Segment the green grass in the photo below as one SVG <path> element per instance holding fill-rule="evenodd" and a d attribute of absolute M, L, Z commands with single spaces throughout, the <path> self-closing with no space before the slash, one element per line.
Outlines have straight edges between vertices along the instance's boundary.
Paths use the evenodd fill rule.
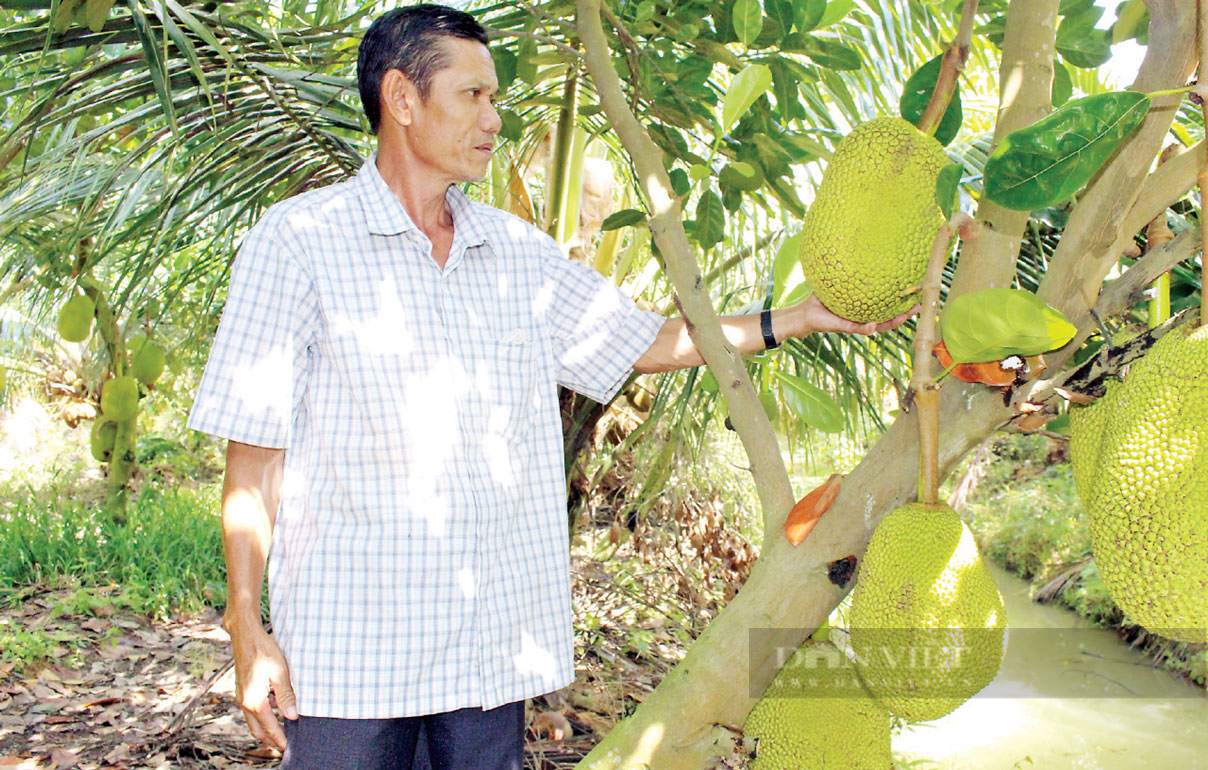
<path fill-rule="evenodd" d="M 18 602 L 30 587 L 78 587 L 63 612 L 86 615 L 98 604 L 111 604 L 151 616 L 166 617 L 175 612 L 195 611 L 207 606 L 222 606 L 225 601 L 224 570 L 219 508 L 219 489 L 214 485 L 193 489 L 174 487 L 162 489 L 147 484 L 131 503 L 128 522 L 116 525 L 97 502 L 88 500 L 78 488 L 55 485 L 39 490 L 28 488 L 0 488 L 0 598 Z"/>

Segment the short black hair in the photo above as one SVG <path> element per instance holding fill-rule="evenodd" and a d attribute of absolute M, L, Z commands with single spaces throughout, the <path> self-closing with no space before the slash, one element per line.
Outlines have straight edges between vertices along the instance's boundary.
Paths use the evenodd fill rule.
<path fill-rule="evenodd" d="M 364 111 L 369 120 L 372 132 L 376 136 L 381 122 L 380 95 L 382 79 L 389 69 L 398 69 L 417 87 L 421 99 L 427 100 L 434 74 L 447 66 L 447 54 L 441 42 L 442 37 L 464 38 L 488 45 L 488 36 L 484 27 L 470 14 L 444 5 L 421 3 L 392 10 L 377 18 L 366 32 L 359 45 L 357 67 L 359 90 Z"/>

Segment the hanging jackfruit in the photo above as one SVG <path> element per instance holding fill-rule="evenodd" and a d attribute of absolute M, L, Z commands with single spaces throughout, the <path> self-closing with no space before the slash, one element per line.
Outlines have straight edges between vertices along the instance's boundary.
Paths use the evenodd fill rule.
<path fill-rule="evenodd" d="M 62 338 L 69 342 L 81 342 L 88 338 L 95 311 L 95 305 L 89 297 L 77 294 L 71 297 L 61 308 L 57 319 L 57 331 Z"/>
<path fill-rule="evenodd" d="M 880 521 L 861 563 L 849 615 L 852 645 L 858 668 L 872 694 L 894 714 L 910 722 L 928 721 L 948 714 L 989 684 L 995 678 L 1004 653 L 1006 619 L 1003 600 L 967 527 L 952 508 L 911 503 L 895 510 Z"/>
<path fill-rule="evenodd" d="M 856 322 L 887 321 L 914 306 L 936 232 L 945 220 L 935 196 L 937 175 L 950 162 L 940 143 L 899 117 L 881 117 L 861 124 L 842 140 L 830 161 L 821 184 L 805 218 L 800 253 L 804 279 L 818 297 L 833 313 Z"/>
<path fill-rule="evenodd" d="M 90 434 L 90 448 L 92 456 L 99 462 L 109 462 L 116 442 L 117 422 L 99 417 L 93 424 Z"/>
<path fill-rule="evenodd" d="M 149 385 L 155 382 L 160 376 L 165 368 L 166 360 L 163 348 L 158 344 L 149 340 L 144 336 L 140 335 L 136 338 L 132 339 L 130 348 L 131 360 L 130 374 L 140 382 Z"/>
<path fill-rule="evenodd" d="M 1126 379 L 1092 405 L 1071 408 L 1071 455 L 1077 487 L 1088 512 L 1094 557 L 1101 577 L 1117 604 L 1131 620 L 1167 638 L 1190 642 L 1208 642 L 1208 330 L 1189 322 L 1166 333 L 1143 358 L 1132 364 Z"/>
<path fill-rule="evenodd" d="M 795 653 L 767 687 L 743 726 L 744 744 L 753 755 L 750 766 L 754 770 L 886 770 L 892 763 L 890 740 L 891 718 L 889 712 L 867 693 L 850 661 L 830 642 L 807 641 Z"/>
<path fill-rule="evenodd" d="M 138 384 L 134 377 L 128 376 L 123 376 L 108 380 L 102 385 L 101 404 L 102 413 L 105 417 L 116 422 L 120 422 L 134 417 L 138 410 Z"/>

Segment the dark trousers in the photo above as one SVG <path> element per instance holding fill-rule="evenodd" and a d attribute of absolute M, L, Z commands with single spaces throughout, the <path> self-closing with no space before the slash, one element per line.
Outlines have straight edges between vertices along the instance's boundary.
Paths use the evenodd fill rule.
<path fill-rule="evenodd" d="M 287 746 L 281 765 L 282 770 L 437 770 L 522 770 L 524 741 L 524 702 L 520 701 L 485 711 L 479 708 L 468 708 L 432 715 L 387 719 L 346 719 L 300 716 L 298 720 L 284 720 Z"/>

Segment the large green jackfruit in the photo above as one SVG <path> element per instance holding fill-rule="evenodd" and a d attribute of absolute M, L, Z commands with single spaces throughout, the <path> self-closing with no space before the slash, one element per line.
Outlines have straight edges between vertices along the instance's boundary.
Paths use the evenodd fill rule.
<path fill-rule="evenodd" d="M 913 503 L 894 510 L 879 523 L 862 560 L 849 614 L 852 644 L 858 667 L 871 693 L 894 714 L 910 722 L 928 721 L 948 714 L 989 684 L 996 675 L 1004 654 L 1006 619 L 1003 600 L 968 528 L 952 508 Z"/>
<path fill-rule="evenodd" d="M 1071 456 L 1075 471 L 1075 480 L 1089 516 L 1093 553 L 1102 579 L 1120 608 L 1134 621 L 1165 637 L 1188 642 L 1208 642 L 1208 329 L 1188 322 L 1164 335 L 1143 358 L 1132 364 L 1126 379 L 1094 404 L 1071 411 Z"/>
<path fill-rule="evenodd" d="M 95 305 L 89 297 L 77 294 L 71 297 L 61 308 L 57 319 L 57 331 L 63 339 L 69 342 L 81 342 L 88 338 L 95 311 Z"/>
<path fill-rule="evenodd" d="M 804 279 L 818 297 L 833 313 L 857 322 L 886 321 L 911 308 L 917 301 L 917 294 L 937 230 L 945 220 L 935 197 L 937 175 L 950 162 L 940 143 L 899 117 L 880 117 L 857 126 L 837 147 L 805 218 L 800 253 Z"/>
<path fill-rule="evenodd" d="M 138 383 L 132 376 L 123 376 L 108 380 L 102 385 L 101 404 L 102 413 L 105 417 L 116 422 L 120 422 L 134 417 L 138 410 Z"/>
<path fill-rule="evenodd" d="M 832 643 L 807 641 L 790 659 L 767 687 L 743 726 L 745 746 L 753 750 L 751 770 L 887 770 L 892 763 L 890 741 L 891 719 L 889 712 L 867 693 L 851 663 Z"/>
<path fill-rule="evenodd" d="M 93 457 L 99 462 L 109 462 L 116 443 L 117 423 L 104 418 L 98 418 L 94 423 L 90 433 L 90 450 Z"/>
<path fill-rule="evenodd" d="M 149 385 L 154 383 L 160 376 L 165 368 L 166 362 L 165 352 L 159 344 L 146 338 L 143 334 L 131 339 L 130 349 L 131 359 L 130 374 L 140 382 Z"/>

